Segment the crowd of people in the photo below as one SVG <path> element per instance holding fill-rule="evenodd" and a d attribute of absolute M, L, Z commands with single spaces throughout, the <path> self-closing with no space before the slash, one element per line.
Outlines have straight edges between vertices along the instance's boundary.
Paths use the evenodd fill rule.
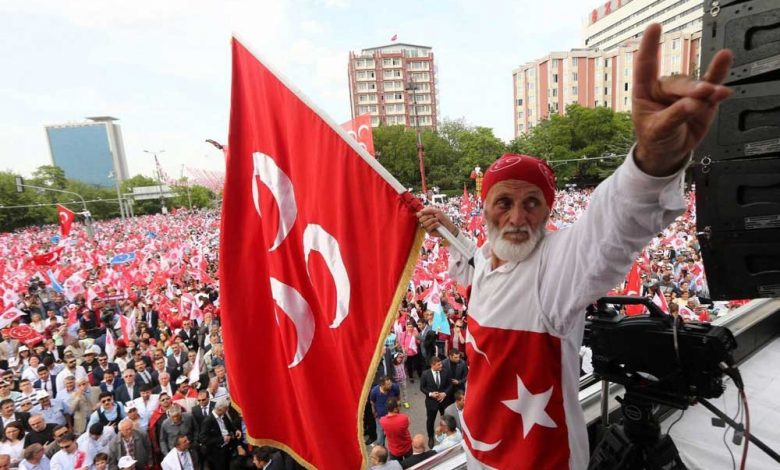
<path fill-rule="evenodd" d="M 58 236 L 56 227 L 30 228 L 0 235 L 2 309 L 0 353 L 0 430 L 0 463 L 8 457 L 11 468 L 125 468 L 131 462 L 137 468 L 224 468 L 276 461 L 283 468 L 295 468 L 291 457 L 269 448 L 250 447 L 239 411 L 230 404 L 219 318 L 219 282 L 217 270 L 219 214 L 215 211 L 182 212 L 95 223 L 95 238 L 78 229 L 68 238 Z M 462 441 L 458 409 L 462 409 L 469 365 L 465 350 L 468 315 L 468 286 L 459 285 L 447 276 L 448 252 L 442 243 L 426 237 L 411 283 L 385 344 L 385 353 L 376 374 L 364 417 L 366 444 L 373 444 L 370 460 L 379 468 L 397 460 L 403 469 Z M 636 268 L 642 284 L 637 294 L 660 300 L 669 313 L 682 315 L 687 320 L 707 320 L 739 303 L 724 306 L 710 301 L 695 232 L 694 195 L 689 191 L 689 210 L 637 256 Z M 477 198 L 467 193 L 439 206 L 479 245 L 487 236 Z M 565 229 L 587 209 L 591 189 L 559 191 L 547 230 Z M 426 434 L 411 435 L 407 410 L 412 386 L 425 396 Z M 627 286 L 616 286 L 615 293 L 625 293 Z"/>
<path fill-rule="evenodd" d="M 72 470 L 111 469 L 218 470 L 232 468 L 300 468 L 289 456 L 269 447 L 252 447 L 248 442 L 241 414 L 231 403 L 221 338 L 217 262 L 219 214 L 215 211 L 184 212 L 94 223 L 94 238 L 78 228 L 68 238 L 59 236 L 56 227 L 30 228 L 0 235 L 2 304 L 0 358 L 0 468 Z"/>

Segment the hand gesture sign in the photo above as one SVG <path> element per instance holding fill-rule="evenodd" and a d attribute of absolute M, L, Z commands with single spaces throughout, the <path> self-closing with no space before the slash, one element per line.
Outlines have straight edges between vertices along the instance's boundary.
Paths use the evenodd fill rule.
<path fill-rule="evenodd" d="M 661 29 L 660 24 L 651 24 L 644 32 L 635 62 L 632 104 L 632 116 L 637 137 L 635 160 L 640 169 L 653 176 L 664 176 L 674 174 L 687 160 L 688 155 L 705 136 L 717 110 L 718 104 L 730 95 L 731 90 L 722 84 L 728 72 L 732 58 L 731 50 L 721 50 L 713 58 L 701 81 L 682 75 L 658 78 L 658 54 Z"/>

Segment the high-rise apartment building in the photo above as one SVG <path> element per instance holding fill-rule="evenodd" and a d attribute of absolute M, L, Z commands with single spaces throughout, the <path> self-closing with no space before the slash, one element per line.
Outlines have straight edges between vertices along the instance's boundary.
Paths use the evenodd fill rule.
<path fill-rule="evenodd" d="M 660 22 L 664 27 L 661 46 L 660 75 L 682 74 L 699 75 L 701 27 L 703 0 L 611 0 L 592 12 L 583 32 L 587 47 L 563 52 L 553 52 L 544 57 L 523 65 L 513 71 L 514 107 L 514 131 L 516 137 L 526 132 L 554 113 L 563 114 L 567 105 L 574 103 L 587 107 L 604 106 L 619 111 L 630 111 L 634 56 L 637 52 L 642 31 L 650 22 Z"/>
<path fill-rule="evenodd" d="M 372 127 L 376 127 L 382 124 L 437 129 L 438 121 L 437 107 L 438 97 L 435 61 L 431 47 L 400 43 L 365 49 L 358 52 L 350 52 L 348 70 L 351 107 L 353 117 L 367 113 L 371 114 Z"/>
<path fill-rule="evenodd" d="M 702 27 L 703 7 L 704 0 L 608 0 L 591 12 L 586 20 L 582 33 L 584 46 L 591 49 L 609 50 L 622 44 L 626 41 L 638 39 L 646 27 L 651 23 L 661 23 L 664 33 L 671 33 L 679 31 L 701 31 Z"/>
<path fill-rule="evenodd" d="M 52 164 L 62 168 L 66 177 L 98 186 L 109 187 L 114 186 L 116 181 L 121 182 L 129 177 L 120 125 L 113 123 L 118 119 L 107 116 L 87 118 L 89 122 L 45 126 L 51 156 Z"/>

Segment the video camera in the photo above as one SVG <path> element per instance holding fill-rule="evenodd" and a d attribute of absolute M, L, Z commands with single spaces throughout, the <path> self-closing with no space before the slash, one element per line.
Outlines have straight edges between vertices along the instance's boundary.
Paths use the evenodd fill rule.
<path fill-rule="evenodd" d="M 732 370 L 734 363 L 731 353 L 736 347 L 736 340 L 727 328 L 696 322 L 683 322 L 681 318 L 666 314 L 648 298 L 616 296 L 600 298 L 595 305 L 588 308 L 585 330 L 584 344 L 592 349 L 594 374 L 603 379 L 623 385 L 636 396 L 679 409 L 685 409 L 699 398 L 716 398 L 724 392 L 723 373 Z M 650 315 L 628 316 L 619 313 L 620 305 L 645 305 Z"/>

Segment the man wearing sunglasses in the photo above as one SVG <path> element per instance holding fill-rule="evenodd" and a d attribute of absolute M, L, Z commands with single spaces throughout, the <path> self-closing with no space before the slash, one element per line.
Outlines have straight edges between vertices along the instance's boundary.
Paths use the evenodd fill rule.
<path fill-rule="evenodd" d="M 88 423 L 87 428 L 89 428 L 94 424 L 99 422 L 105 426 L 111 426 L 115 428 L 120 421 L 126 417 L 126 414 L 123 407 L 120 403 L 116 403 L 111 392 L 102 392 L 99 396 L 99 401 L 100 405 L 97 410 L 93 412 Z"/>

